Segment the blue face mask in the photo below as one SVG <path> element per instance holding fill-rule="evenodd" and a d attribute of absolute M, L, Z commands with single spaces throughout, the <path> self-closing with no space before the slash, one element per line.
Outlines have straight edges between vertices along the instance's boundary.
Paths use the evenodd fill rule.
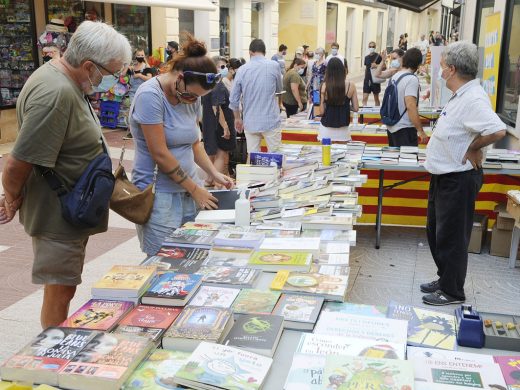
<path fill-rule="evenodd" d="M 219 69 L 219 72 L 222 76 L 222 78 L 228 77 L 227 76 L 229 72 L 228 68 L 226 67 L 222 69 Z"/>
<path fill-rule="evenodd" d="M 112 74 L 108 75 L 103 75 L 100 70 L 96 67 L 97 71 L 102 75 L 102 79 L 100 83 L 96 86 L 95 87 L 89 77 L 89 81 L 93 90 L 93 92 L 99 93 L 103 93 L 108 91 L 117 83 L 118 79 L 113 75 Z"/>
<path fill-rule="evenodd" d="M 397 69 L 401 67 L 401 64 L 399 60 L 397 59 L 395 59 L 391 61 L 390 65 L 392 68 L 396 68 Z"/>
<path fill-rule="evenodd" d="M 331 54 L 334 56 L 336 56 L 338 53 L 338 49 L 336 48 L 332 48 L 331 50 Z"/>

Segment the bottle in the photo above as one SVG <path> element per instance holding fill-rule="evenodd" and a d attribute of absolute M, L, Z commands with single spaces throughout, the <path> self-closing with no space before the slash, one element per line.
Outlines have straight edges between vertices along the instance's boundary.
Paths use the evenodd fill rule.
<path fill-rule="evenodd" d="M 355 126 L 359 124 L 358 119 L 358 114 L 359 113 L 355 112 L 353 114 L 353 125 L 355 125 Z"/>
<path fill-rule="evenodd" d="M 250 226 L 250 201 L 246 197 L 246 190 L 242 189 L 240 193 L 240 197 L 235 202 L 235 226 Z"/>
<path fill-rule="evenodd" d="M 331 162 L 331 139 L 329 138 L 322 138 L 322 164 L 325 166 L 330 166 Z"/>

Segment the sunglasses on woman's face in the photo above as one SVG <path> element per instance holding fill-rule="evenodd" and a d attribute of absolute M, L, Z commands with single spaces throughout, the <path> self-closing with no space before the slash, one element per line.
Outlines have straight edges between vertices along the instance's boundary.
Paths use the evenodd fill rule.
<path fill-rule="evenodd" d="M 219 66 L 219 69 L 224 69 L 228 67 L 227 65 L 223 64 Z"/>
<path fill-rule="evenodd" d="M 215 84 L 219 82 L 222 78 L 222 75 L 219 73 L 206 73 L 191 71 L 183 71 L 184 75 L 204 76 L 208 84 Z"/>
<path fill-rule="evenodd" d="M 179 100 L 180 100 L 191 103 L 194 103 L 199 97 L 198 95 L 191 92 L 186 91 L 182 92 L 179 91 L 179 81 L 177 81 L 177 83 L 176 90 L 177 88 L 176 95 Z M 186 84 L 184 88 L 186 89 Z"/>

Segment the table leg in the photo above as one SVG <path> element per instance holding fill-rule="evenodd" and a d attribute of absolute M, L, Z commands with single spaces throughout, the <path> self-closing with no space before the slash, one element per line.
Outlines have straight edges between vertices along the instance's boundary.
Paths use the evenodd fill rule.
<path fill-rule="evenodd" d="M 379 178 L 378 201 L 378 205 L 376 217 L 376 243 L 375 248 L 378 249 L 380 248 L 381 236 L 381 228 L 382 210 L 382 206 L 384 190 L 384 171 L 382 168 L 379 172 Z"/>
<path fill-rule="evenodd" d="M 510 250 L 509 267 L 511 268 L 515 268 L 518 249 L 519 244 L 520 240 L 520 228 L 516 223 L 512 233 L 511 247 Z"/>

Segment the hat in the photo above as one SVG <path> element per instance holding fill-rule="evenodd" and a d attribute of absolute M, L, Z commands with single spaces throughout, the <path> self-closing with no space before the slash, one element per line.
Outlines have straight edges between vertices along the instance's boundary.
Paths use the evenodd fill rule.
<path fill-rule="evenodd" d="M 50 21 L 46 26 L 46 31 L 51 32 L 60 32 L 67 33 L 68 31 L 67 27 L 65 27 L 65 24 L 63 20 L 59 19 L 54 19 L 54 18 L 50 20 Z"/>
<path fill-rule="evenodd" d="M 304 52 L 304 48 L 300 46 L 296 48 L 295 53 L 298 54 L 303 54 Z"/>

